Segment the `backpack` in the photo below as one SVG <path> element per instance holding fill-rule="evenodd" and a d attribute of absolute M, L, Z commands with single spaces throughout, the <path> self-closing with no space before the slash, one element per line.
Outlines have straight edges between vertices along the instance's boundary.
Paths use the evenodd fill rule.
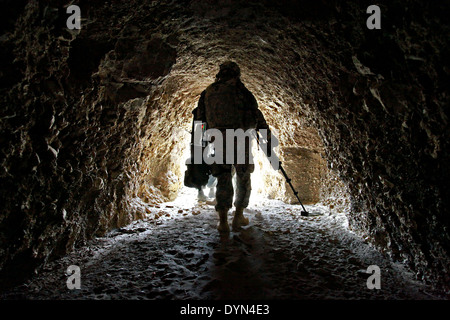
<path fill-rule="evenodd" d="M 233 79 L 232 80 L 215 82 L 206 89 L 205 94 L 205 109 L 206 121 L 209 128 L 226 129 L 236 129 L 240 128 L 244 130 L 256 127 L 256 119 L 253 108 L 252 101 L 250 96 L 251 94 L 239 80 Z"/>

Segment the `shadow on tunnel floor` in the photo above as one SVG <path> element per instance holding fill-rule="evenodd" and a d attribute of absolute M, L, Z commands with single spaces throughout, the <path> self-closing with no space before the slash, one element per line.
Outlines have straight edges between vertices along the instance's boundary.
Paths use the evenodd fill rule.
<path fill-rule="evenodd" d="M 266 200 L 247 209 L 245 214 L 250 218 L 250 224 L 236 232 L 221 234 L 216 230 L 217 216 L 212 206 L 205 203 L 172 202 L 151 207 L 152 217 L 135 222 L 126 227 L 114 230 L 104 237 L 94 239 L 86 246 L 44 267 L 41 273 L 26 283 L 3 294 L 1 299 L 62 300 L 254 300 L 416 300 L 445 299 L 425 285 L 414 280 L 412 274 L 402 265 L 394 262 L 371 247 L 360 238 L 347 229 L 342 219 L 329 213 L 322 207 L 307 206 L 308 210 L 323 213 L 317 216 L 307 217 L 300 216 L 300 207 L 273 200 Z M 381 289 L 369 289 L 367 268 L 373 264 L 380 268 Z M 69 290 L 67 283 L 71 280 L 66 268 L 72 265 L 80 266 L 80 289 Z"/>

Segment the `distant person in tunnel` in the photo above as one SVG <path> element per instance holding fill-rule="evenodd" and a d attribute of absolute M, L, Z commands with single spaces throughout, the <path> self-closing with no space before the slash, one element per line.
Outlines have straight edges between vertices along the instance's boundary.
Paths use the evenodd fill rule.
<path fill-rule="evenodd" d="M 235 62 L 227 61 L 221 65 L 215 81 L 203 91 L 198 103 L 198 114 L 201 121 L 206 122 L 208 129 L 219 129 L 225 138 L 226 129 L 241 129 L 245 131 L 249 129 L 267 129 L 269 140 L 271 135 L 267 124 L 252 93 L 244 85 L 240 79 L 240 68 Z M 233 231 L 243 226 L 248 225 L 249 221 L 243 214 L 244 210 L 248 205 L 251 192 L 251 174 L 254 170 L 254 165 L 250 159 L 250 142 L 244 147 L 245 161 L 241 165 L 234 161 L 232 165 L 225 160 L 223 164 L 212 163 L 210 167 L 211 173 L 217 179 L 215 208 L 219 216 L 218 231 L 223 232 L 230 232 L 227 216 L 229 211 L 232 207 L 234 194 L 232 179 L 232 170 L 234 166 L 236 177 L 236 193 L 234 205 L 236 209 L 232 223 Z M 232 147 L 236 158 L 237 154 L 236 144 L 228 145 L 224 139 L 223 153 L 224 157 Z"/>
<path fill-rule="evenodd" d="M 206 184 L 206 185 L 201 186 L 198 190 L 198 194 L 197 199 L 200 201 L 206 201 L 208 204 L 208 198 L 210 198 L 209 203 L 216 202 L 213 200 L 215 196 L 215 188 L 217 184 L 217 180 L 214 176 L 210 175 Z M 209 192 L 208 196 L 205 195 L 203 189 L 208 187 L 209 191 Z"/>

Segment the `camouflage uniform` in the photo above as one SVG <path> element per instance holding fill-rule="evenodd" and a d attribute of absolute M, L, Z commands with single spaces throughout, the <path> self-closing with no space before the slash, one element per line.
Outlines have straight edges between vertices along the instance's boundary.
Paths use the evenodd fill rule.
<path fill-rule="evenodd" d="M 244 131 L 248 129 L 269 129 L 267 124 L 261 112 L 258 108 L 257 101 L 253 95 L 244 85 L 239 79 L 240 73 L 239 67 L 234 62 L 227 62 L 222 65 L 214 83 L 209 86 L 206 90 L 202 92 L 198 105 L 198 117 L 207 123 L 208 128 L 215 128 L 221 130 L 225 137 L 225 129 L 243 129 Z M 247 143 L 245 153 L 245 164 L 225 164 L 225 156 L 227 153 L 227 148 L 233 148 L 233 146 L 227 146 L 224 137 L 224 164 L 212 164 L 210 168 L 212 176 L 217 177 L 216 198 L 216 211 L 229 210 L 232 206 L 233 197 L 232 170 L 234 168 L 236 175 L 236 196 L 234 204 L 236 208 L 245 208 L 248 206 L 251 189 L 251 174 L 254 170 L 254 164 L 248 163 L 250 151 Z M 236 155 L 236 146 L 234 146 Z"/>

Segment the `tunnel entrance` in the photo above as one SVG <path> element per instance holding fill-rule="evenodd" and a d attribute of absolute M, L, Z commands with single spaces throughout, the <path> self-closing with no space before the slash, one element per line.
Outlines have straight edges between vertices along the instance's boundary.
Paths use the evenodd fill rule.
<path fill-rule="evenodd" d="M 307 204 L 326 203 L 333 206 L 337 205 L 332 203 L 337 195 L 332 193 L 339 193 L 339 202 L 341 206 L 341 211 L 347 209 L 342 207 L 344 201 L 348 207 L 348 193 L 345 187 L 336 174 L 331 173 L 323 156 L 323 147 L 317 133 L 312 128 L 308 128 L 308 134 L 315 138 L 308 142 L 307 148 L 303 146 L 277 147 L 274 151 L 278 155 L 294 187 L 299 193 L 302 203 Z M 190 130 L 191 122 L 187 122 L 180 128 L 175 129 L 168 138 L 173 141 L 172 148 L 165 158 L 160 170 L 145 170 L 151 173 L 149 177 L 144 179 L 144 186 L 140 187 L 140 195 L 146 203 L 157 203 L 174 200 L 182 189 L 186 188 L 183 184 L 185 172 L 187 169 L 186 162 L 191 156 L 190 151 L 191 135 Z M 273 169 L 268 158 L 254 140 L 251 147 L 255 166 L 255 170 L 251 176 L 252 186 L 251 202 L 260 201 L 265 198 L 282 200 L 287 203 L 299 203 L 281 172 Z M 171 127 L 169 120 L 161 119 L 160 124 Z M 160 132 L 164 130 L 153 124 L 151 129 L 155 132 Z M 153 157 L 148 160 L 150 167 L 155 159 Z M 144 151 L 144 153 L 154 155 L 155 151 Z M 158 145 L 158 141 L 153 137 L 153 145 Z M 162 137 L 166 140 L 166 134 Z"/>
<path fill-rule="evenodd" d="M 175 64 L 161 86 L 145 99 L 138 99 L 140 113 L 152 110 L 146 122 L 148 126 L 141 129 L 140 139 L 141 151 L 139 158 L 139 189 L 137 193 L 144 201 L 149 202 L 173 200 L 182 186 L 185 169 L 185 162 L 189 157 L 190 132 L 192 125 L 192 110 L 196 107 L 201 91 L 214 81 L 220 62 L 210 63 L 204 60 L 203 65 L 207 69 L 196 68 L 187 72 L 182 62 Z M 242 60 L 242 76 L 244 84 L 254 91 L 259 106 L 267 120 L 273 133 L 281 142 L 276 151 L 296 189 L 302 197 L 302 203 L 313 204 L 334 197 L 328 193 L 339 187 L 344 197 L 348 197 L 346 188 L 335 173 L 331 173 L 327 162 L 323 143 L 313 119 L 305 112 L 298 112 L 297 108 L 304 105 L 303 98 L 297 94 L 293 97 L 286 87 L 276 87 L 278 93 L 266 88 L 261 92 L 260 79 L 251 77 L 252 71 L 247 65 L 247 60 Z M 266 157 L 255 142 L 252 149 L 257 171 L 252 175 L 254 194 L 275 199 L 281 199 L 289 203 L 297 201 L 282 175 L 272 169 Z M 214 61 L 228 60 L 222 57 Z M 271 92 L 275 96 L 268 96 Z"/>

